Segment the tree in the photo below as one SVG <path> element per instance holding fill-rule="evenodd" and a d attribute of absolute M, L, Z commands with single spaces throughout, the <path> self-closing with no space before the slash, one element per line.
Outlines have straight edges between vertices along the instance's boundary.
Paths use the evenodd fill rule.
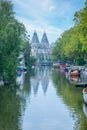
<path fill-rule="evenodd" d="M 18 62 L 18 58 L 20 51 L 23 51 L 26 56 L 24 57 L 27 57 L 28 57 L 28 61 L 27 60 L 27 58 L 26 59 L 27 63 L 28 62 L 29 61 L 31 48 L 30 47 L 29 41 L 26 29 L 24 25 L 16 20 L 14 16 L 13 5 L 11 1 L 7 0 L 1 0 L 0 3 L 0 77 L 4 79 L 6 81 L 11 81 L 11 82 L 15 81 L 16 73 L 16 69 Z"/>
<path fill-rule="evenodd" d="M 84 56 L 86 59 L 87 55 L 87 21 L 86 23 L 87 19 L 87 0 L 86 0 L 85 5 L 85 7 L 81 10 L 75 13 L 74 17 L 75 25 L 75 26 L 66 31 L 62 34 L 61 38 L 59 38 L 56 45 L 53 50 L 53 56 L 56 60 L 61 59 L 68 59 L 66 60 L 70 59 L 76 61 L 76 63 L 79 62 L 78 64 L 80 63 L 82 64 L 83 63 L 85 63 L 84 60 Z M 80 60 L 83 60 L 82 63 L 81 63 Z"/>
<path fill-rule="evenodd" d="M 85 5 L 85 7 L 81 10 L 75 13 L 74 18 L 76 24 L 76 21 L 79 28 L 80 40 L 82 43 L 82 49 L 86 54 L 87 56 L 87 0 L 86 0 Z"/>

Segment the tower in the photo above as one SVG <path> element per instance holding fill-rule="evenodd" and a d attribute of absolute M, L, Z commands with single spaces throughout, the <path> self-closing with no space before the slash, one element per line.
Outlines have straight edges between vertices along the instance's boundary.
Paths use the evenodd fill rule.
<path fill-rule="evenodd" d="M 36 45 L 39 44 L 39 40 L 36 32 L 36 30 L 33 35 L 32 39 L 31 43 L 32 41 L 32 44 Z"/>
<path fill-rule="evenodd" d="M 44 31 L 41 41 L 41 45 L 44 47 L 48 47 L 49 46 L 49 42 L 46 34 Z"/>
<path fill-rule="evenodd" d="M 51 54 L 50 50 L 50 46 L 46 33 L 44 32 L 40 43 L 38 37 L 38 36 L 36 32 L 37 31 L 35 31 L 32 38 L 31 45 L 31 49 L 32 55 L 36 57 L 37 59 L 37 61 L 41 62 L 45 61 L 50 60 Z"/>

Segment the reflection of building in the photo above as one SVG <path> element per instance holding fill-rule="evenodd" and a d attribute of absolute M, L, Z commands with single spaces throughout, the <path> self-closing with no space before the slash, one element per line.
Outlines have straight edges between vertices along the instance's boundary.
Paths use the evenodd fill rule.
<path fill-rule="evenodd" d="M 39 80 L 37 79 L 38 80 L 34 80 L 33 88 L 34 90 L 34 94 L 36 95 L 38 91 L 39 85 Z"/>
<path fill-rule="evenodd" d="M 35 56 L 38 60 L 39 61 L 47 61 L 51 59 L 51 54 L 52 50 L 51 52 L 51 47 L 48 40 L 46 33 L 44 32 L 40 43 L 36 32 L 35 31 L 32 38 L 31 45 L 32 55 Z"/>
<path fill-rule="evenodd" d="M 43 72 L 42 78 L 43 77 L 42 79 L 41 77 L 41 83 L 44 94 L 45 92 L 46 94 L 47 90 L 49 82 L 49 69 L 47 68 L 45 68 Z"/>
<path fill-rule="evenodd" d="M 35 96 L 36 95 L 40 86 L 40 84 L 43 90 L 44 94 L 46 94 L 49 83 L 49 80 L 50 72 L 49 68 L 45 67 L 40 67 L 42 68 L 37 68 L 36 72 L 37 70 L 36 74 L 37 74 L 34 78 L 33 80 L 32 78 L 32 85 Z"/>

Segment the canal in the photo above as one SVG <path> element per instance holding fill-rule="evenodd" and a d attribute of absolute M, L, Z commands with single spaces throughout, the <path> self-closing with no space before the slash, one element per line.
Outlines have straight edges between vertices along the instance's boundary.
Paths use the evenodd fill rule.
<path fill-rule="evenodd" d="M 40 68 L 36 68 L 30 73 L 25 75 L 24 85 L 22 85 L 18 87 L 12 87 L 8 86 L 0 88 L 0 130 L 87 130 L 87 107 L 83 100 L 82 92 L 83 88 L 81 87 L 77 87 L 70 83 L 68 79 L 66 79 L 65 74 L 64 72 L 60 72 L 59 70 L 47 67 L 44 67 Z"/>

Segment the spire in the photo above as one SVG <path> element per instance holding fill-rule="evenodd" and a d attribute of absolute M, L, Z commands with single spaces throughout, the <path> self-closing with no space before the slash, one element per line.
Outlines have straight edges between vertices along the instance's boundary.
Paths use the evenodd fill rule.
<path fill-rule="evenodd" d="M 34 43 L 38 44 L 39 42 L 39 41 L 36 31 L 35 31 L 32 38 L 32 43 Z"/>
<path fill-rule="evenodd" d="M 44 32 L 42 37 L 41 44 L 48 45 L 49 45 L 49 43 L 46 33 Z"/>

